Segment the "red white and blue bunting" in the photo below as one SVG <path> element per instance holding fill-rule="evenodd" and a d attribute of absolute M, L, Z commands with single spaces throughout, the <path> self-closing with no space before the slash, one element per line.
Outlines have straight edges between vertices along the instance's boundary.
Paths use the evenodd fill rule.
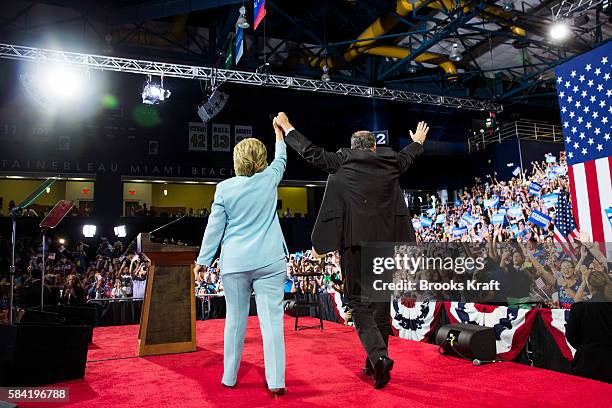
<path fill-rule="evenodd" d="M 540 316 L 554 339 L 562 354 L 567 360 L 572 361 L 576 350 L 567 342 L 566 335 L 566 325 L 568 321 L 570 313 L 570 309 L 539 309 Z"/>
<path fill-rule="evenodd" d="M 537 311 L 515 308 L 511 308 L 504 306 L 491 306 L 478 304 L 457 302 L 444 302 L 450 323 L 462 323 L 475 324 L 493 328 L 496 336 L 496 342 L 497 358 L 503 360 L 513 360 L 525 346 L 532 328 Z"/>
<path fill-rule="evenodd" d="M 390 309 L 392 324 L 393 328 L 397 330 L 398 337 L 416 341 L 428 342 L 440 318 L 442 307 L 442 303 L 436 302 L 417 302 L 413 301 L 403 302 L 395 297 L 391 303 L 391 311 Z"/>

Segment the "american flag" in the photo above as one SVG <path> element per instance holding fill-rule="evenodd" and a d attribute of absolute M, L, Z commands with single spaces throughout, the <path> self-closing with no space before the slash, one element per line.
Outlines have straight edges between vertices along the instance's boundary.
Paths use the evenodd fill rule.
<path fill-rule="evenodd" d="M 559 194 L 555 212 L 554 235 L 555 240 L 558 242 L 563 250 L 568 256 L 573 257 L 575 248 L 573 244 L 577 236 L 578 231 L 577 231 L 571 209 L 567 197 L 566 193 L 563 192 Z"/>
<path fill-rule="evenodd" d="M 589 234 L 595 242 L 612 242 L 612 226 L 606 216 L 606 209 L 612 205 L 611 157 L 612 153 L 611 127 L 612 119 L 612 41 L 573 59 L 561 65 L 555 70 L 557 90 L 566 151 L 572 208 L 578 229 Z"/>

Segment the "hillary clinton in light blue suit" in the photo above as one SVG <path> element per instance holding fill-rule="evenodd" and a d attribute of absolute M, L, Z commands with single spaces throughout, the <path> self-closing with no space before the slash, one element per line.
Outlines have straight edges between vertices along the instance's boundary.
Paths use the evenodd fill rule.
<path fill-rule="evenodd" d="M 287 159 L 282 130 L 275 126 L 276 137 L 275 158 L 267 167 L 265 146 L 258 139 L 246 139 L 237 144 L 234 150 L 234 166 L 237 175 L 218 184 L 197 262 L 196 272 L 204 265 L 210 266 L 220 244 L 221 252 L 219 263 L 227 308 L 224 337 L 224 371 L 222 382 L 227 387 L 235 386 L 242 354 L 251 294 L 254 290 L 263 342 L 266 378 L 269 389 L 277 394 L 280 389 L 284 394 L 285 380 L 285 360 L 283 322 L 283 307 L 286 246 L 277 215 L 277 188 L 285 171 Z"/>

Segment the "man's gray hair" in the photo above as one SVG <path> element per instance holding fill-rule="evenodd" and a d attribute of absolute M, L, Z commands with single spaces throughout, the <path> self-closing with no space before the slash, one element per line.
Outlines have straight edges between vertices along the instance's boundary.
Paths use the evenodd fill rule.
<path fill-rule="evenodd" d="M 352 134 L 351 139 L 351 149 L 362 150 L 370 150 L 375 147 L 375 141 L 376 143 L 375 137 L 373 133 L 369 131 L 357 131 Z"/>

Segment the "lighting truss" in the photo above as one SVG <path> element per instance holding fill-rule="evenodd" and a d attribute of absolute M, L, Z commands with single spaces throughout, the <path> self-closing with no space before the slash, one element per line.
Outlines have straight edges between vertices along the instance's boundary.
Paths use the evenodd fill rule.
<path fill-rule="evenodd" d="M 0 44 L 0 58 L 34 62 L 39 63 L 61 63 L 69 65 L 85 67 L 89 69 L 188 79 L 206 80 L 306 91 L 389 100 L 411 103 L 418 103 L 471 110 L 494 111 L 498 112 L 503 110 L 503 105 L 489 100 L 482 100 L 430 94 L 336 82 L 327 82 L 319 80 L 251 72 L 151 61 L 96 55 L 5 44 Z"/>
<path fill-rule="evenodd" d="M 579 14 L 587 10 L 594 8 L 608 0 L 561 0 L 559 3 L 551 7 L 552 15 L 554 21 L 561 19 L 572 17 L 577 14 Z"/>

